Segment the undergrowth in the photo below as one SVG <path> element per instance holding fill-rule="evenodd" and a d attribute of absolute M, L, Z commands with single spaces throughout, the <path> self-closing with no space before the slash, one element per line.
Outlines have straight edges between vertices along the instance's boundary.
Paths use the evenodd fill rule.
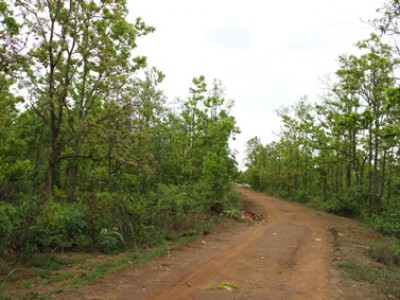
<path fill-rule="evenodd" d="M 370 240 L 365 235 L 361 235 L 360 240 L 344 235 L 334 237 L 336 246 L 340 251 L 340 255 L 342 260 L 336 263 L 336 267 L 344 271 L 344 276 L 349 279 L 359 282 L 366 282 L 372 285 L 388 298 L 395 298 L 400 299 L 400 242 L 397 238 L 380 236 Z M 366 244 L 365 250 L 361 252 L 351 252 L 360 247 L 359 243 Z M 347 245 L 344 249 L 340 246 L 343 242 Z M 335 229 L 333 232 L 337 232 Z"/>
<path fill-rule="evenodd" d="M 193 220 L 193 226 L 184 230 L 177 230 L 171 231 L 155 240 L 150 243 L 135 247 L 123 253 L 113 252 L 109 254 L 99 253 L 82 253 L 64 252 L 37 253 L 29 256 L 23 264 L 0 261 L 0 299 L 49 299 L 52 295 L 63 291 L 67 291 L 79 286 L 90 284 L 106 275 L 117 272 L 134 264 L 140 264 L 164 253 L 168 253 L 170 249 L 189 242 L 200 235 L 208 234 L 215 225 L 218 217 L 207 215 L 202 216 L 196 215 Z M 37 287 L 41 287 L 43 291 L 39 292 Z"/>

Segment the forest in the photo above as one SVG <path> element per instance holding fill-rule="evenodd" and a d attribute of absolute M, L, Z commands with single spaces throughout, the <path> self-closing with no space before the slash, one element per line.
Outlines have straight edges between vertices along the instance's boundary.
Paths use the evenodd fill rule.
<path fill-rule="evenodd" d="M 0 258 L 15 253 L 29 254 L 59 250 L 116 251 L 165 239 L 176 230 L 191 230 L 198 214 L 213 211 L 236 210 L 238 198 L 231 185 L 238 177 L 237 163 L 228 143 L 240 131 L 231 112 L 233 102 L 226 99 L 221 81 L 208 82 L 203 75 L 194 77 L 186 98 L 173 104 L 166 97 L 159 85 L 166 75 L 156 68 L 148 66 L 146 57 L 135 55 L 140 38 L 156 30 L 139 18 L 129 23 L 127 0 L 84 0 L 80 1 L 48 0 L 0 0 Z M 279 140 L 265 145 L 256 136 L 247 142 L 246 170 L 240 173 L 240 179 L 256 190 L 317 206 L 329 212 L 362 219 L 383 233 L 400 237 L 400 91 L 397 74 L 400 61 L 400 49 L 395 45 L 399 36 L 400 4 L 393 0 L 380 9 L 380 17 L 370 22 L 376 33 L 357 43 L 357 54 L 340 56 L 338 69 L 333 79 L 326 83 L 328 90 L 323 99 L 314 103 L 304 96 L 296 105 L 277 109 L 284 125 Z"/>
<path fill-rule="evenodd" d="M 133 24 L 128 21 L 127 1 L 119 0 L 68 1 L 60 0 L 0 0 L 0 252 L 0 258 L 15 253 L 29 254 L 59 250 L 114 251 L 152 243 L 177 230 L 187 230 L 196 225 L 190 219 L 217 206 L 220 210 L 236 206 L 237 197 L 230 190 L 232 178 L 236 172 L 236 163 L 228 147 L 228 140 L 239 131 L 230 110 L 233 104 L 224 99 L 224 91 L 220 82 L 207 82 L 204 76 L 195 77 L 186 98 L 175 105 L 167 104 L 167 100 L 159 86 L 165 75 L 154 67 L 148 67 L 145 57 L 135 55 L 138 39 L 156 30 L 138 17 Z"/>
<path fill-rule="evenodd" d="M 400 52 L 398 47 L 400 10 L 399 1 L 390 1 L 379 10 L 380 18 L 370 21 L 376 32 L 371 34 L 370 38 L 357 43 L 357 54 L 348 54 L 339 56 L 338 61 L 339 67 L 332 78 L 325 83 L 327 92 L 321 100 L 313 102 L 307 97 L 301 98 L 295 105 L 276 109 L 283 125 L 278 142 L 263 144 L 257 136 L 247 142 L 247 168 L 242 179 L 256 189 L 303 203 L 309 203 L 329 212 L 362 219 L 383 233 L 400 237 L 400 91 L 398 75 Z"/>

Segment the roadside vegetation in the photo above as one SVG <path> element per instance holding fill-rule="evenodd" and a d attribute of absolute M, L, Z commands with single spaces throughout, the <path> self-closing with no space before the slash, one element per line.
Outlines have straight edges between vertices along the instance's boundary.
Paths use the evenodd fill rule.
<path fill-rule="evenodd" d="M 370 38 L 357 43 L 357 54 L 349 54 L 338 56 L 339 67 L 334 76 L 326 83 L 327 91 L 321 100 L 313 103 L 305 96 L 295 106 L 279 108 L 277 112 L 283 123 L 279 140 L 265 145 L 256 136 L 247 142 L 247 169 L 242 175 L 243 181 L 255 189 L 303 203 L 309 203 L 331 213 L 361 219 L 380 232 L 400 239 L 400 90 L 398 76 L 400 58 L 396 42 L 399 36 L 399 24 L 400 16 L 397 1 L 388 1 L 380 11 L 382 17 L 370 22 L 378 30 Z"/>
<path fill-rule="evenodd" d="M 225 222 L 226 218 L 206 215 L 189 218 L 194 226 L 178 232 L 171 232 L 166 236 L 161 237 L 146 244 L 121 251 L 115 251 L 111 253 L 93 252 L 83 252 L 69 251 L 63 252 L 57 251 L 49 253 L 44 252 L 31 254 L 23 261 L 0 261 L 1 278 L 0 285 L 0 299 L 48 299 L 61 292 L 66 292 L 80 286 L 91 284 L 105 276 L 118 272 L 133 265 L 141 264 L 160 255 L 168 255 L 171 250 L 196 238 L 208 234 L 220 223 Z"/>
<path fill-rule="evenodd" d="M 239 131 L 230 112 L 232 101 L 226 101 L 221 83 L 217 81 L 208 84 L 204 76 L 195 77 L 186 97 L 174 104 L 168 101 L 159 87 L 165 76 L 162 72 L 148 65 L 145 57 L 135 55 L 140 39 L 156 30 L 139 18 L 129 22 L 126 1 L 62 1 L 58 0 L 18 1 L 0 0 L 0 283 L 2 289 L 21 274 L 18 269 L 21 263 L 32 272 L 39 272 L 42 279 L 56 280 L 74 276 L 62 273 L 55 275 L 52 269 L 69 262 L 60 260 L 60 253 L 82 252 L 93 253 L 116 253 L 127 250 L 163 247 L 170 241 L 180 240 L 183 235 L 197 234 L 198 226 L 210 222 L 210 211 L 236 209 L 238 196 L 231 190 L 231 182 L 236 173 L 236 163 L 227 142 Z"/>
<path fill-rule="evenodd" d="M 400 243 L 398 239 L 385 237 L 377 233 L 373 230 L 363 225 L 356 224 L 348 225 L 338 224 L 334 227 L 330 228 L 334 242 L 334 255 L 332 259 L 334 267 L 341 275 L 343 279 L 337 283 L 337 288 L 340 294 L 345 295 L 349 299 L 365 299 L 366 295 L 372 299 L 400 299 Z"/>

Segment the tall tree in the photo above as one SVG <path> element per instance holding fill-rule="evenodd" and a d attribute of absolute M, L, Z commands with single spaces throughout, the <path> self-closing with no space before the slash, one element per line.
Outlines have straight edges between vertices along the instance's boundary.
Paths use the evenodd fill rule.
<path fill-rule="evenodd" d="M 132 73 L 143 66 L 146 61 L 142 57 L 132 58 L 132 51 L 136 46 L 136 38 L 149 32 L 154 29 L 146 26 L 139 18 L 134 25 L 126 21 L 127 13 L 126 2 L 117 0 L 107 1 L 80 1 L 42 0 L 33 2 L 29 1 L 19 0 L 17 2 L 24 16 L 25 25 L 32 29 L 34 41 L 30 54 L 33 59 L 32 66 L 29 72 L 29 83 L 33 87 L 31 91 L 31 103 L 34 110 L 49 130 L 48 165 L 44 190 L 47 196 L 51 197 L 59 163 L 65 158 L 76 160 L 80 158 L 80 147 L 85 123 L 92 110 L 107 97 L 117 96 L 128 82 Z M 70 199 L 74 199 L 78 172 L 76 163 L 71 163 L 71 182 Z M 62 156 L 62 152 L 69 143 L 73 143 L 73 154 Z"/>

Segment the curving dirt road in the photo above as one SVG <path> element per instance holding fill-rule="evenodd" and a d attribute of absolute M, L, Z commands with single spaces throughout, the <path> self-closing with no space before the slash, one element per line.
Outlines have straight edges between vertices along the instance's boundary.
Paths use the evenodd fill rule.
<path fill-rule="evenodd" d="M 168 254 L 148 263 L 130 268 L 101 280 L 92 286 L 80 288 L 68 294 L 58 295 L 58 299 L 163 299 L 275 299 L 334 299 L 338 298 L 330 282 L 330 257 L 332 250 L 332 238 L 329 232 L 326 218 L 311 213 L 310 210 L 300 205 L 271 197 L 242 188 L 241 193 L 248 199 L 256 203 L 267 216 L 267 221 L 254 224 L 234 224 L 224 229 L 210 234 L 187 245 L 173 250 Z M 219 289 L 215 287 L 225 283 L 228 289 Z"/>

